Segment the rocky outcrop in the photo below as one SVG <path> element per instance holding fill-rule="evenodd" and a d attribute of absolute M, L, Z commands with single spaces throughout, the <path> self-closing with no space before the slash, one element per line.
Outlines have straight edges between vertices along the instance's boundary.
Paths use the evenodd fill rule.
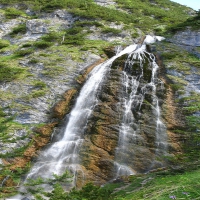
<path fill-rule="evenodd" d="M 173 37 L 168 40 L 173 43 L 178 45 L 180 47 L 185 49 L 193 54 L 199 58 L 200 58 L 200 52 L 198 48 L 200 45 L 200 31 L 198 30 L 192 30 L 189 26 L 186 30 L 177 32 Z"/>
<path fill-rule="evenodd" d="M 200 31 L 194 31 L 189 28 L 183 31 L 178 32 L 174 35 L 172 41 L 178 44 L 180 44 L 194 47 L 196 46 L 200 46 Z"/>
<path fill-rule="evenodd" d="M 70 109 L 70 104 L 72 100 L 77 92 L 77 90 L 75 89 L 71 89 L 66 92 L 65 92 L 63 96 L 63 100 L 61 100 L 57 103 L 56 104 L 53 109 L 53 117 L 60 119 L 62 119 L 66 113 L 68 113 Z"/>
<path fill-rule="evenodd" d="M 90 118 L 87 125 L 87 129 L 85 131 L 85 140 L 82 146 L 80 153 L 82 163 L 86 170 L 86 181 L 92 181 L 96 184 L 102 184 L 114 177 L 114 161 L 115 149 L 117 145 L 118 141 L 118 129 L 120 121 L 119 109 L 118 105 L 119 99 L 119 92 L 121 87 L 120 82 L 120 70 L 111 70 L 98 93 L 98 101 Z"/>
<path fill-rule="evenodd" d="M 38 19 L 33 19 L 31 20 L 27 20 L 26 24 L 27 30 L 28 31 L 32 34 L 43 34 L 48 33 L 48 30 L 46 24 L 42 21 L 44 20 Z"/>

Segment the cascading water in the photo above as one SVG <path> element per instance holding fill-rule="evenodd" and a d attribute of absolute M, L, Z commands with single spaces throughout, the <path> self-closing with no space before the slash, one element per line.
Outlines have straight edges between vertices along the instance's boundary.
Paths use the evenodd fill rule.
<path fill-rule="evenodd" d="M 102 82 L 106 73 L 108 73 L 110 66 L 115 59 L 125 54 L 128 54 L 132 52 L 136 49 L 137 45 L 131 45 L 107 61 L 95 67 L 90 74 L 77 99 L 76 103 L 69 116 L 69 118 L 63 137 L 59 141 L 55 142 L 48 148 L 43 151 L 27 176 L 25 182 L 29 179 L 36 179 L 39 177 L 46 179 L 53 178 L 53 174 L 61 175 L 68 169 L 73 175 L 74 181 L 73 183 L 75 186 L 76 174 L 78 171 L 82 172 L 81 166 L 79 160 L 79 150 L 81 145 L 84 140 L 83 138 L 84 128 L 86 127 L 88 118 L 90 115 L 97 102 L 96 96 L 98 89 Z"/>
<path fill-rule="evenodd" d="M 154 113 L 156 120 L 156 128 L 154 133 L 155 137 L 155 145 L 154 158 L 158 155 L 164 154 L 167 148 L 167 142 L 165 127 L 161 120 L 161 116 L 158 99 L 156 95 L 157 79 L 156 74 L 158 67 L 155 61 L 155 57 L 146 51 L 146 44 L 141 45 L 131 45 L 121 51 L 118 51 L 116 56 L 114 56 L 105 62 L 95 67 L 89 75 L 87 80 L 80 92 L 75 105 L 68 117 L 68 122 L 66 126 L 65 131 L 61 139 L 53 143 L 40 154 L 38 159 L 27 176 L 25 182 L 26 183 L 28 179 L 36 179 L 40 177 L 44 179 L 49 179 L 54 178 L 54 174 L 61 175 L 67 170 L 71 172 L 73 176 L 73 186 L 75 186 L 77 174 L 81 175 L 84 180 L 84 172 L 80 161 L 79 152 L 83 142 L 84 142 L 84 135 L 89 118 L 95 107 L 98 103 L 97 94 L 100 87 L 104 79 L 110 70 L 110 67 L 115 60 L 125 54 L 129 54 L 126 64 L 122 73 L 123 77 L 122 79 L 124 91 L 120 103 L 123 110 L 122 122 L 119 129 L 119 138 L 118 145 L 116 149 L 114 166 L 115 166 L 116 177 L 123 175 L 128 175 L 133 174 L 138 171 L 134 166 L 134 161 L 135 151 L 132 145 L 132 144 L 140 146 L 140 152 L 144 145 L 144 140 L 140 132 L 144 131 L 140 128 L 140 122 L 136 120 L 133 110 L 137 111 L 137 115 L 141 115 L 140 110 L 146 94 L 151 90 L 151 97 L 152 101 L 151 108 Z M 151 77 L 147 83 L 140 84 L 145 75 L 144 70 L 146 60 L 148 63 L 148 67 L 151 68 Z M 136 65 L 139 66 L 136 75 L 132 75 L 131 71 Z M 154 40 L 151 36 L 147 36 L 144 43 L 150 43 Z M 149 168 L 154 167 L 154 160 L 148 163 Z M 47 190 L 53 189 L 46 184 L 42 186 Z M 22 186 L 21 190 L 24 192 L 26 189 Z M 130 158 L 129 153 L 132 157 L 132 161 Z M 17 199 L 20 199 L 18 195 Z"/>
<path fill-rule="evenodd" d="M 155 116 L 156 125 L 155 132 L 155 148 L 154 157 L 158 155 L 162 156 L 166 154 L 167 146 L 167 142 L 166 129 L 164 124 L 162 123 L 158 99 L 156 95 L 156 88 L 158 80 L 156 74 L 157 76 L 158 65 L 156 64 L 154 55 L 146 51 L 146 47 L 145 43 L 151 43 L 155 40 L 152 36 L 147 36 L 145 40 L 143 45 L 135 51 L 130 54 L 127 60 L 124 68 L 122 81 L 124 89 L 121 100 L 121 105 L 124 111 L 123 113 L 122 120 L 119 131 L 119 137 L 118 146 L 116 149 L 115 159 L 116 177 L 124 175 L 128 175 L 136 173 L 136 171 L 134 168 L 134 162 L 132 165 L 131 162 L 137 154 L 133 149 L 131 154 L 130 145 L 130 141 L 132 145 L 138 145 L 140 142 L 139 146 L 145 146 L 143 137 L 141 134 L 140 126 L 140 122 L 135 119 L 134 112 L 140 113 L 141 106 L 145 98 L 145 94 L 151 90 L 151 94 L 152 104 L 151 103 L 152 111 Z M 144 83 L 141 87 L 141 79 L 144 79 L 144 66 L 146 61 L 151 69 L 151 77 L 150 82 Z M 139 68 L 136 74 L 132 75 L 131 73 L 132 69 L 135 65 L 139 65 Z M 150 169 L 154 167 L 155 158 L 154 158 L 149 168 Z M 163 38 L 157 37 L 158 41 Z M 129 154 L 134 155 L 131 159 Z M 134 149 L 134 147 L 131 148 Z"/>

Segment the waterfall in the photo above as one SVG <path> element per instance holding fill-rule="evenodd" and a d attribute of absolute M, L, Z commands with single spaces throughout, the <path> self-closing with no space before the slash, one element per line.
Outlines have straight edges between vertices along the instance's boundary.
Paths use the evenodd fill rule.
<path fill-rule="evenodd" d="M 152 105 L 151 103 L 152 112 L 155 113 L 156 118 L 155 141 L 155 146 L 154 158 L 149 168 L 153 168 L 156 156 L 161 156 L 166 154 L 167 148 L 167 141 L 166 128 L 164 124 L 161 120 L 160 108 L 158 98 L 156 95 L 156 89 L 158 82 L 157 74 L 158 66 L 156 63 L 154 55 L 146 51 L 146 44 L 153 43 L 156 39 L 160 40 L 164 39 L 160 37 L 154 38 L 150 36 L 147 36 L 142 46 L 130 54 L 126 62 L 124 67 L 122 80 L 124 90 L 122 95 L 121 102 L 121 107 L 123 108 L 122 121 L 119 130 L 119 136 L 118 145 L 116 149 L 115 158 L 115 163 L 116 177 L 124 175 L 128 175 L 138 173 L 134 168 L 134 162 L 132 165 L 130 159 L 134 161 L 135 152 L 132 152 L 133 157 L 128 156 L 131 150 L 129 149 L 130 145 L 130 140 L 133 145 L 139 143 L 143 143 L 139 146 L 145 146 L 143 139 L 141 135 L 140 124 L 135 118 L 133 111 L 139 113 L 140 113 L 141 106 L 145 98 L 145 93 L 151 91 Z M 142 79 L 144 79 L 144 70 L 145 60 L 147 61 L 148 65 L 151 69 L 151 77 L 150 81 L 143 86 L 139 86 Z M 131 74 L 132 69 L 135 65 L 139 65 L 139 69 L 136 75 Z M 134 149 L 134 146 L 131 147 Z"/>
<path fill-rule="evenodd" d="M 67 123 L 63 137 L 60 140 L 53 143 L 46 149 L 40 154 L 26 178 L 25 183 L 30 179 L 36 179 L 40 177 L 46 179 L 53 178 L 53 174 L 61 175 L 68 169 L 73 175 L 73 185 L 75 185 L 76 178 L 76 174 L 80 172 L 84 176 L 82 169 L 80 164 L 79 151 L 81 145 L 84 140 L 83 138 L 84 128 L 86 127 L 88 118 L 90 115 L 98 100 L 96 97 L 98 89 L 100 86 L 104 78 L 109 71 L 111 65 L 113 61 L 124 54 L 128 54 L 132 52 L 136 49 L 137 45 L 130 45 L 115 56 L 111 58 L 105 62 L 95 67 L 90 74 L 86 82 L 82 88 L 76 102 L 74 107 L 70 113 L 68 123 Z"/>
<path fill-rule="evenodd" d="M 116 177 L 123 175 L 129 175 L 138 172 L 134 169 L 134 165 L 129 164 L 129 160 L 126 155 L 131 150 L 127 147 L 131 141 L 136 144 L 140 141 L 142 144 L 142 136 L 139 134 L 140 130 L 140 124 L 136 122 L 135 117 L 132 110 L 137 110 L 139 114 L 146 93 L 151 90 L 152 103 L 151 107 L 156 116 L 155 146 L 156 144 L 155 156 L 165 153 L 167 148 L 165 128 L 164 124 L 162 123 L 158 98 L 156 95 L 156 89 L 158 80 L 156 74 L 157 76 L 158 65 L 156 64 L 154 55 L 146 51 L 146 44 L 154 42 L 155 38 L 147 36 L 143 44 L 138 45 L 134 44 L 129 46 L 123 50 L 118 49 L 117 54 L 103 63 L 97 66 L 92 70 L 80 92 L 73 109 L 68 116 L 68 121 L 63 136 L 59 140 L 54 142 L 41 152 L 26 178 L 24 183 L 27 183 L 29 179 L 34 180 L 38 178 L 47 179 L 54 179 L 54 175 L 61 175 L 67 171 L 70 171 L 73 177 L 71 186 L 76 186 L 76 181 L 77 175 L 81 176 L 84 180 L 84 172 L 79 155 L 80 148 L 84 140 L 84 133 L 86 129 L 89 117 L 98 103 L 97 94 L 99 89 L 111 67 L 112 63 L 119 57 L 125 54 L 128 54 L 128 58 L 124 67 L 122 80 L 124 91 L 120 103 L 123 108 L 122 122 L 119 128 L 119 138 L 118 145 L 116 149 L 115 160 L 114 164 L 116 171 Z M 151 70 L 151 78 L 149 82 L 141 86 L 141 81 L 144 77 L 144 67 L 146 59 Z M 135 65 L 139 66 L 137 74 L 133 76 L 130 72 Z M 42 187 L 47 191 L 52 190 L 51 186 L 47 184 L 43 184 Z M 26 189 L 23 185 L 20 190 L 26 193 Z M 69 184 L 66 183 L 66 187 L 70 187 Z M 154 162 L 150 163 L 153 167 Z"/>

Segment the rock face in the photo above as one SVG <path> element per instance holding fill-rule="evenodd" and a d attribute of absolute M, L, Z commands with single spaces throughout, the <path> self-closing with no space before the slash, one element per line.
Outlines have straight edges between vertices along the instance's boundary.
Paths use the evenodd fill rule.
<path fill-rule="evenodd" d="M 113 63 L 110 72 L 105 79 L 103 85 L 100 89 L 98 95 L 98 101 L 88 122 L 84 137 L 84 142 L 80 151 L 81 162 L 83 166 L 83 170 L 85 175 L 85 181 L 92 181 L 96 184 L 102 184 L 117 177 L 116 161 L 125 161 L 126 165 L 130 167 L 136 173 L 143 173 L 154 169 L 161 168 L 166 165 L 165 161 L 163 158 L 164 155 L 169 155 L 166 148 L 168 141 L 174 139 L 174 144 L 177 140 L 168 133 L 168 137 L 165 125 L 159 129 L 159 136 L 156 134 L 158 131 L 158 124 L 157 126 L 158 115 L 155 109 L 155 96 L 151 89 L 146 91 L 142 104 L 135 103 L 140 100 L 136 98 L 132 105 L 131 111 L 134 118 L 134 122 L 130 127 L 132 131 L 132 135 L 127 138 L 126 150 L 122 152 L 117 151 L 120 142 L 119 133 L 124 120 L 123 113 L 125 109 L 123 103 L 121 103 L 123 98 L 128 98 L 123 80 L 124 73 L 123 72 L 125 64 L 126 56 L 122 56 Z M 141 79 L 137 94 L 135 95 L 139 97 L 143 87 L 152 80 L 152 69 L 146 61 L 143 63 L 144 77 Z M 159 106 L 163 108 L 164 102 L 162 99 L 166 97 L 166 92 L 160 83 L 157 87 L 156 94 L 159 98 Z M 129 75 L 137 77 L 141 72 L 140 64 L 135 64 L 129 71 Z M 164 140 L 162 144 L 158 142 L 158 137 L 164 136 Z M 106 49 L 106 51 L 109 55 L 113 55 L 112 49 Z M 180 150 L 180 148 L 174 149 L 173 147 L 173 153 Z M 159 119 L 166 123 L 162 115 Z M 80 186 L 80 179 L 76 185 Z M 133 88 L 129 88 L 130 92 Z"/>
<path fill-rule="evenodd" d="M 98 94 L 98 102 L 89 120 L 85 134 L 85 140 L 82 146 L 80 154 L 82 159 L 83 166 L 85 167 L 87 176 L 87 180 L 93 181 L 97 184 L 101 184 L 106 182 L 114 177 L 113 171 L 114 167 L 114 161 L 115 149 L 117 145 L 118 141 L 118 128 L 120 121 L 118 104 L 119 100 L 119 92 L 121 87 L 120 82 L 120 70 L 111 70 L 105 81 Z"/>
<path fill-rule="evenodd" d="M 29 32 L 30 30 L 31 34 L 43 34 L 48 33 L 48 30 L 44 23 L 43 24 L 42 20 L 36 19 L 32 19 L 34 20 L 29 20 L 26 22 L 26 26 Z"/>
<path fill-rule="evenodd" d="M 182 48 L 183 48 L 190 52 L 199 58 L 200 58 L 200 53 L 198 48 L 200 45 L 200 31 L 198 30 L 191 30 L 191 28 L 189 28 L 184 31 L 177 32 L 173 37 L 174 38 L 169 39 L 169 41 L 176 44 Z"/>
<path fill-rule="evenodd" d="M 173 40 L 174 42 L 179 44 L 186 45 L 194 47 L 196 46 L 200 46 L 200 31 L 192 31 L 191 29 L 187 29 L 187 30 L 179 32 L 174 35 Z"/>

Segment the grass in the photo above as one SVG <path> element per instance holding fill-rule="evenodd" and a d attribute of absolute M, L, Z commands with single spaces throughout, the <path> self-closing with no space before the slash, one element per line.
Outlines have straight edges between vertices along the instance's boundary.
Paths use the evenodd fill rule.
<path fill-rule="evenodd" d="M 0 63 L 0 82 L 12 81 L 20 77 L 20 74 L 24 73 L 26 70 L 22 68 L 15 66 L 8 66 L 8 65 L 4 63 Z"/>
<path fill-rule="evenodd" d="M 0 43 L 0 49 L 7 47 L 11 44 L 10 43 L 8 40 L 2 40 L 1 38 Z"/>
<path fill-rule="evenodd" d="M 25 34 L 26 32 L 26 24 L 19 24 L 18 26 L 13 28 L 12 32 L 9 34 L 13 37 L 16 36 L 18 34 Z"/>
<path fill-rule="evenodd" d="M 113 28 L 107 27 L 106 27 L 102 29 L 102 33 L 110 33 L 114 35 L 117 35 L 121 33 L 121 30 Z"/>
<path fill-rule="evenodd" d="M 120 189 L 119 187 L 119 191 L 114 192 L 113 197 L 113 199 L 118 200 L 142 200 L 146 199 L 151 200 L 169 200 L 174 198 L 179 199 L 191 199 L 189 200 L 195 199 L 199 199 L 200 197 L 200 171 L 199 169 L 195 171 L 184 172 L 186 173 L 180 174 L 166 175 L 152 174 L 140 176 L 138 177 L 136 176 L 129 185 L 122 185 L 127 187 Z M 108 185 L 104 186 L 107 187 L 111 187 Z"/>
<path fill-rule="evenodd" d="M 5 11 L 5 15 L 7 19 L 14 19 L 21 16 L 26 16 L 26 14 L 22 11 L 12 7 L 10 8 L 6 8 Z"/>
<path fill-rule="evenodd" d="M 125 0 L 117 0 L 118 5 L 116 8 L 110 7 L 103 7 L 96 4 L 91 0 L 75 0 L 77 1 L 69 0 L 62 0 L 58 1 L 52 0 L 48 1 L 44 0 L 38 1 L 38 0 L 30 2 L 30 1 L 23 0 L 22 2 L 30 6 L 35 10 L 39 12 L 51 12 L 57 9 L 65 9 L 74 15 L 79 16 L 91 21 L 100 20 L 105 20 L 109 22 L 114 22 L 128 24 L 133 24 L 135 28 L 137 27 L 145 31 L 153 30 L 152 29 L 153 26 L 159 27 L 159 25 L 163 25 L 160 32 L 164 32 L 165 27 L 164 25 L 169 26 L 173 24 L 183 23 L 189 17 L 186 13 L 189 9 L 183 6 L 179 6 L 178 4 L 171 2 L 167 0 L 156 1 L 156 5 L 148 1 L 143 1 L 137 0 L 133 1 Z M 16 12 L 18 11 L 12 9 L 8 12 L 7 17 L 13 17 L 22 16 L 22 11 Z M 17 2 L 14 0 L 2 0 L 2 3 L 9 3 L 11 4 Z M 119 8 L 124 10 L 128 12 L 125 12 L 115 9 Z M 100 25 L 96 23 L 96 26 Z"/>

